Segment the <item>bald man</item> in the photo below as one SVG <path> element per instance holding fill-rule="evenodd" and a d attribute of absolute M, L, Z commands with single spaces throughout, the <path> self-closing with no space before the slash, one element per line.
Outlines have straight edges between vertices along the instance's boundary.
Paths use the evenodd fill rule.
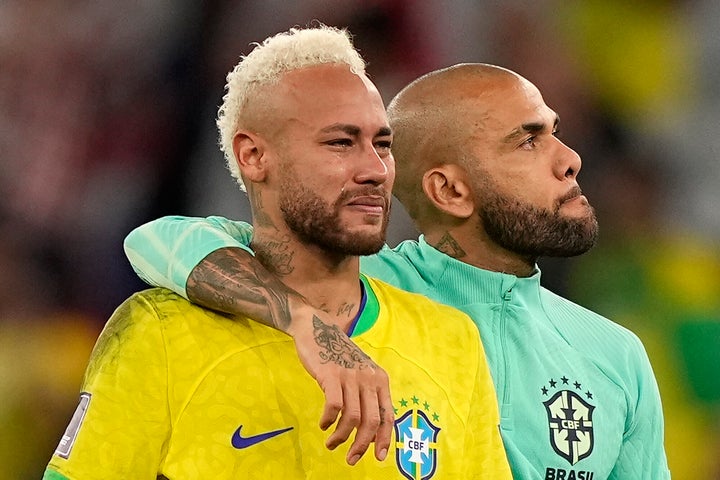
<path fill-rule="evenodd" d="M 395 192 L 422 233 L 417 241 L 407 241 L 361 260 L 361 270 L 395 285 L 456 307 L 468 313 L 479 328 L 492 373 L 501 415 L 501 431 L 515 479 L 665 479 L 670 477 L 663 445 L 663 417 L 657 384 L 642 343 L 632 332 L 542 287 L 537 261 L 541 256 L 568 257 L 582 254 L 593 246 L 599 230 L 594 212 L 578 185 L 581 158 L 556 136 L 559 118 L 531 82 L 510 70 L 487 64 L 461 64 L 427 74 L 408 85 L 389 103 L 388 118 L 394 133 L 393 151 L 397 168 Z M 251 233 L 246 224 L 217 217 L 207 218 L 165 217 L 137 229 L 126 239 L 126 252 L 137 271 L 150 282 L 169 287 L 204 305 L 236 313 L 243 290 L 239 277 Z M 293 324 L 308 314 L 298 312 Z M 157 272 L 175 272 L 175 279 Z"/>

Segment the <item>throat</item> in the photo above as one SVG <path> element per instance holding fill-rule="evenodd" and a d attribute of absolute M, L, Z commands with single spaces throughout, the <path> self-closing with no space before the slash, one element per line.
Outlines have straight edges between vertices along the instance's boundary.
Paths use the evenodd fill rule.
<path fill-rule="evenodd" d="M 300 293 L 307 301 L 311 305 L 327 314 L 324 318 L 336 325 L 345 332 L 352 328 L 361 314 L 366 295 L 364 284 L 359 279 L 359 273 L 355 273 L 352 278 L 347 280 L 320 278 L 314 280 L 306 277 L 298 280 L 293 276 L 287 277 L 283 280 L 286 285 Z"/>
<path fill-rule="evenodd" d="M 307 297 L 309 302 L 317 308 L 328 314 L 329 319 L 349 336 L 351 336 L 362 316 L 367 299 L 366 288 L 362 281 L 355 280 L 357 283 L 351 295 L 340 295 L 335 289 L 329 289 L 334 294 L 331 298 L 325 294 L 315 298 Z"/>

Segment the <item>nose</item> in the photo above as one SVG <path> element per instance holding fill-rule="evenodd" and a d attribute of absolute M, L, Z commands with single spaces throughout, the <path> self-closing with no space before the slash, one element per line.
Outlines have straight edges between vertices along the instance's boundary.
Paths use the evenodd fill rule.
<path fill-rule="evenodd" d="M 391 153 L 387 152 L 387 155 L 384 151 L 378 152 L 374 144 L 362 149 L 355 177 L 355 181 L 360 184 L 369 183 L 379 185 L 387 182 L 394 172 L 394 161 Z"/>
<path fill-rule="evenodd" d="M 577 177 L 582 165 L 582 160 L 578 153 L 558 139 L 556 137 L 560 150 L 557 155 L 556 172 L 556 176 L 562 180 L 566 178 L 573 179 Z"/>

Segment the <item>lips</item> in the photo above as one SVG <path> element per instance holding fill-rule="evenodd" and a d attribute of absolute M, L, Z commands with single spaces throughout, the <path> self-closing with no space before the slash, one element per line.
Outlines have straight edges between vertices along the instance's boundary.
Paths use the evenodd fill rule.
<path fill-rule="evenodd" d="M 358 206 L 385 207 L 386 201 L 384 197 L 372 196 L 360 196 L 352 199 L 347 205 Z"/>
<path fill-rule="evenodd" d="M 581 189 L 577 186 L 575 187 L 574 187 L 568 192 L 559 199 L 559 204 L 562 204 L 570 201 L 575 199 L 579 197 L 583 197 Z"/>

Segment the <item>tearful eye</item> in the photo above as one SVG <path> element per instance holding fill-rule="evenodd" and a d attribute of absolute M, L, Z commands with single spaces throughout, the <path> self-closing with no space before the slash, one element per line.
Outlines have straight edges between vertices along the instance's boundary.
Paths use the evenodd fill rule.
<path fill-rule="evenodd" d="M 341 147 L 347 147 L 352 146 L 352 140 L 348 138 L 344 138 L 340 139 L 337 139 L 326 142 L 328 144 L 326 145 Z"/>
<path fill-rule="evenodd" d="M 375 144 L 375 150 L 380 153 L 385 154 L 389 153 L 391 149 L 391 142 L 389 141 L 380 141 Z"/>

